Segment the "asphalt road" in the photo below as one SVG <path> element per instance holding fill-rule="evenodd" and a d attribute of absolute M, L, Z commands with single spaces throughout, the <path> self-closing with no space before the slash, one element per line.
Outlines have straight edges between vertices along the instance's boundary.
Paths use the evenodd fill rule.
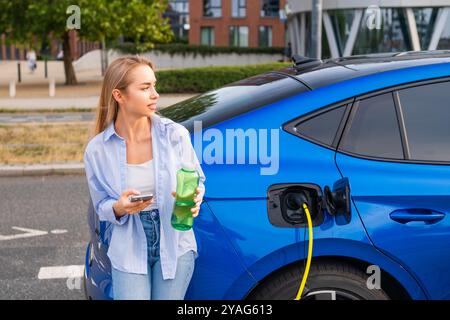
<path fill-rule="evenodd" d="M 7 299 L 84 299 L 83 287 L 80 280 L 75 273 L 69 273 L 68 278 L 56 278 L 65 276 L 63 270 L 73 272 L 74 268 L 80 268 L 84 263 L 86 245 L 89 239 L 89 234 L 86 215 L 89 195 L 84 175 L 74 175 L 72 176 L 57 176 L 0 178 L 0 282 L 0 300 Z M 79 266 L 71 269 L 67 266 Z M 57 270 L 51 267 L 62 267 Z"/>

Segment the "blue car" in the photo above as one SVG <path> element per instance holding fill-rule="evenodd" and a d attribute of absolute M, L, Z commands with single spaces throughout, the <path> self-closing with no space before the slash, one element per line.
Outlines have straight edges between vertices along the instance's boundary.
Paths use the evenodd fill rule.
<path fill-rule="evenodd" d="M 199 255 L 185 299 L 294 299 L 304 272 L 308 241 L 308 227 L 302 203 L 307 203 L 311 213 L 314 233 L 312 264 L 302 299 L 320 300 L 387 299 L 450 299 L 450 150 L 450 51 L 392 53 L 347 57 L 322 61 L 294 56 L 292 66 L 239 81 L 171 106 L 161 111 L 162 115 L 182 124 L 191 131 L 193 144 L 206 176 L 206 194 L 194 226 Z M 88 299 L 111 299 L 110 263 L 107 254 L 111 225 L 99 221 L 91 205 L 88 213 L 91 237 L 86 253 L 85 288 Z"/>

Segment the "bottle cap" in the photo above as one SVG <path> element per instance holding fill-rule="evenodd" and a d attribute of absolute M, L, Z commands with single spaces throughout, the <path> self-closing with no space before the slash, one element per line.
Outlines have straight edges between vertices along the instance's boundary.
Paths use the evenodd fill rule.
<path fill-rule="evenodd" d="M 186 171 L 195 171 L 196 169 L 195 165 L 192 162 L 188 161 L 182 161 L 181 164 L 181 168 L 185 170 Z"/>

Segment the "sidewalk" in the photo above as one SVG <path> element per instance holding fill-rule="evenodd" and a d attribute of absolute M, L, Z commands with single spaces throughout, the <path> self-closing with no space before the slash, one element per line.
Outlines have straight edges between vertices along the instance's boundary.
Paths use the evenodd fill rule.
<path fill-rule="evenodd" d="M 85 175 L 84 167 L 84 163 L 76 163 L 74 164 L 60 164 L 38 165 L 4 166 L 0 166 L 0 178 L 10 177 L 33 176 L 56 175 Z"/>
<path fill-rule="evenodd" d="M 32 75 L 28 70 L 26 61 L 20 61 L 21 66 L 22 82 L 17 83 L 17 65 L 18 61 L 0 61 L 0 109 L 20 109 L 31 110 L 36 109 L 95 108 L 98 102 L 102 84 L 102 77 L 97 70 L 76 71 L 78 85 L 72 86 L 66 86 L 63 65 L 61 61 L 48 61 L 48 79 L 44 75 L 44 61 L 38 61 L 38 68 Z M 158 107 L 163 108 L 196 95 L 194 94 L 161 94 Z M 16 94 L 14 98 L 10 98 L 9 93 L 9 84 L 11 80 L 16 80 Z M 51 77 L 55 77 L 55 97 L 49 97 L 49 82 Z"/>
<path fill-rule="evenodd" d="M 48 83 L 50 78 L 55 78 L 56 84 L 64 84 L 65 78 L 64 66 L 62 61 L 47 61 L 47 71 L 48 79 L 45 78 L 45 61 L 37 61 L 37 69 L 32 73 L 29 71 L 26 60 L 17 61 L 0 60 L 0 86 L 8 86 L 10 81 L 15 80 L 18 84 L 18 63 L 20 63 L 21 79 L 23 84 L 35 84 Z M 78 82 L 82 83 L 89 82 L 101 82 L 102 80 L 101 72 L 98 70 L 78 70 L 75 66 L 75 70 Z"/>
<path fill-rule="evenodd" d="M 0 109 L 8 109 L 15 110 L 20 109 L 24 110 L 43 109 L 68 109 L 73 108 L 78 109 L 95 108 L 97 105 L 99 100 L 99 96 L 93 95 L 82 97 L 84 96 L 62 98 L 64 97 L 44 98 L 37 97 L 29 98 L 0 98 Z M 161 94 L 158 103 L 158 108 L 163 108 L 195 96 L 195 94 Z"/>

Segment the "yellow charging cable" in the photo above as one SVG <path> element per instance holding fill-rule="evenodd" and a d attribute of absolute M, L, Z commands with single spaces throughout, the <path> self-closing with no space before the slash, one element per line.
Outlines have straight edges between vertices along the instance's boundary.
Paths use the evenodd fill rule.
<path fill-rule="evenodd" d="M 313 246 L 313 232 L 311 216 L 308 207 L 305 202 L 304 204 L 303 202 L 303 208 L 306 214 L 308 225 L 309 234 L 308 249 L 307 263 L 306 266 L 301 283 L 299 290 L 295 299 L 296 300 L 300 300 L 303 293 L 307 278 L 308 278 L 309 271 L 311 263 Z"/>

